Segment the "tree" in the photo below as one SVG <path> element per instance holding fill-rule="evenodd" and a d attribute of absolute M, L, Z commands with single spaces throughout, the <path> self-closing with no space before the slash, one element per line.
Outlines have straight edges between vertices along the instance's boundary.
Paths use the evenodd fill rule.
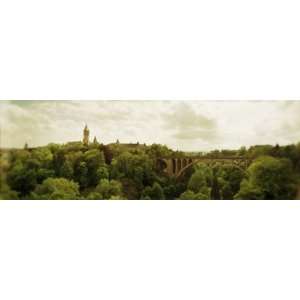
<path fill-rule="evenodd" d="M 70 160 L 66 160 L 63 164 L 61 169 L 60 171 L 61 177 L 63 177 L 67 179 L 72 179 L 74 175 L 74 172 L 72 164 Z"/>
<path fill-rule="evenodd" d="M 24 196 L 31 192 L 35 187 L 37 183 L 37 175 L 36 168 L 32 166 L 31 161 L 24 165 L 21 161 L 17 161 L 7 175 L 7 181 L 10 187 L 14 190 L 20 193 L 21 196 Z"/>
<path fill-rule="evenodd" d="M 96 194 L 97 192 L 97 197 L 99 197 L 99 199 L 110 199 L 113 197 L 117 197 L 122 198 L 122 185 L 119 181 L 113 180 L 109 181 L 108 179 L 102 179 L 95 189 Z"/>
<path fill-rule="evenodd" d="M 184 177 L 183 175 L 178 181 L 174 176 L 170 177 L 166 176 L 162 177 L 159 178 L 159 182 L 163 189 L 165 197 L 165 199 L 172 200 L 177 199 L 183 192 L 187 190 L 187 182 L 189 179 L 191 175 L 189 176 L 185 176 L 188 172 L 185 172 Z"/>
<path fill-rule="evenodd" d="M 213 168 L 213 177 L 211 189 L 211 199 L 214 199 L 218 200 L 222 199 L 221 195 L 220 186 L 224 180 L 222 179 L 220 180 L 217 175 L 218 171 L 218 168 Z M 222 181 L 222 182 L 219 181 L 223 180 Z"/>
<path fill-rule="evenodd" d="M 10 186 L 7 183 L 3 175 L 3 174 L 0 173 L 0 200 L 9 200 L 18 199 L 18 193 L 15 191 L 11 190 Z"/>
<path fill-rule="evenodd" d="M 263 156 L 270 155 L 273 149 L 274 148 L 270 145 L 258 145 L 254 146 L 251 146 L 248 151 L 248 156 L 252 158 L 257 158 L 261 156 Z"/>
<path fill-rule="evenodd" d="M 46 166 L 48 167 L 50 163 L 53 159 L 53 155 L 51 151 L 46 147 L 42 147 L 40 148 L 36 148 L 32 153 L 32 157 L 38 161 L 44 166 Z"/>
<path fill-rule="evenodd" d="M 114 196 L 111 196 L 109 200 L 124 200 L 126 199 L 122 196 L 116 195 L 112 195 Z"/>
<path fill-rule="evenodd" d="M 28 150 L 24 149 L 25 150 L 21 149 L 23 150 L 12 150 L 9 154 L 10 159 L 11 163 L 16 164 L 14 163 L 20 162 L 24 163 L 33 156 L 31 154 Z"/>
<path fill-rule="evenodd" d="M 210 168 L 203 164 L 198 164 L 200 165 L 196 166 L 196 170 L 191 177 L 188 183 L 188 189 L 192 191 L 197 194 L 198 192 L 206 196 L 204 197 L 210 198 L 211 190 L 210 186 L 212 185 L 212 181 L 213 177 L 212 171 Z"/>
<path fill-rule="evenodd" d="M 224 164 L 216 163 L 213 167 L 199 163 L 187 169 L 179 178 L 169 177 L 162 171 L 164 164 L 157 163 L 157 158 L 170 157 L 183 157 L 185 153 L 178 151 L 173 151 L 162 145 L 133 145 L 115 144 L 106 146 L 102 144 L 83 146 L 81 142 L 72 142 L 64 145 L 50 144 L 44 147 L 21 149 L 0 149 L 0 199 L 27 199 L 31 197 L 47 199 L 67 198 L 110 199 L 233 199 L 291 199 L 295 198 L 296 185 L 300 178 L 300 144 L 283 146 L 277 145 L 263 145 L 253 146 L 248 149 L 242 147 L 238 150 L 216 150 L 204 155 L 211 157 L 236 156 L 241 155 L 252 160 L 251 166 L 245 171 L 234 164 Z M 69 184 L 62 184 L 60 179 L 64 179 L 72 185 L 76 182 L 78 192 L 69 192 Z"/>
<path fill-rule="evenodd" d="M 91 200 L 99 200 L 103 199 L 102 193 L 101 195 L 99 192 L 92 192 L 90 193 L 89 193 L 86 199 Z"/>
<path fill-rule="evenodd" d="M 243 180 L 241 184 L 241 187 L 239 191 L 234 197 L 234 199 L 240 200 L 244 199 L 255 200 L 260 200 L 264 199 L 264 195 L 259 186 L 257 186 L 253 185 L 250 181 L 246 180 Z"/>
<path fill-rule="evenodd" d="M 79 182 L 81 188 L 86 188 L 88 185 L 88 169 L 86 164 L 83 160 L 82 163 L 81 161 L 77 167 L 76 166 L 75 173 L 75 177 L 77 182 Z"/>
<path fill-rule="evenodd" d="M 142 194 L 141 199 L 148 199 L 157 200 L 161 200 L 165 199 L 165 196 L 162 188 L 159 183 L 155 182 L 152 187 L 148 186 L 143 190 Z"/>
<path fill-rule="evenodd" d="M 52 169 L 41 168 L 36 170 L 36 175 L 37 183 L 41 183 L 46 179 L 50 177 L 55 177 L 55 173 L 53 169 Z"/>
<path fill-rule="evenodd" d="M 102 179 L 108 179 L 109 177 L 109 172 L 106 166 L 102 166 L 98 168 L 96 172 L 96 178 L 98 182 Z"/>
<path fill-rule="evenodd" d="M 47 178 L 42 184 L 38 185 L 35 189 L 31 194 L 32 199 L 36 199 L 47 200 L 47 199 L 52 200 L 60 199 L 64 200 L 71 199 L 78 199 L 80 194 L 79 193 L 79 185 L 73 181 L 68 180 L 64 178 Z"/>
<path fill-rule="evenodd" d="M 94 186 L 98 184 L 99 180 L 105 171 L 102 168 L 99 173 L 99 169 L 104 167 L 105 166 L 105 162 L 103 152 L 99 151 L 99 149 L 93 149 L 84 153 L 83 158 L 86 164 L 86 166 L 88 170 L 87 179 L 88 177 L 88 186 Z"/>
<path fill-rule="evenodd" d="M 56 176 L 61 176 L 61 169 L 64 163 L 65 159 L 64 155 L 64 151 L 62 149 L 58 149 L 53 155 L 53 166 Z"/>
<path fill-rule="evenodd" d="M 165 185 L 163 189 L 165 197 L 167 198 L 165 199 L 171 200 L 176 198 L 177 194 L 176 191 L 177 193 L 176 185 L 174 184 L 168 184 L 170 185 Z"/>
<path fill-rule="evenodd" d="M 248 176 L 241 184 L 241 188 L 234 198 L 239 199 L 287 199 L 291 199 L 295 198 L 296 188 L 295 176 L 290 159 L 281 159 L 268 156 L 263 156 L 254 161 L 247 170 Z"/>
<path fill-rule="evenodd" d="M 113 152 L 110 148 L 109 146 L 102 146 L 103 151 L 105 160 L 105 163 L 109 165 L 111 164 L 113 157 Z"/>
<path fill-rule="evenodd" d="M 208 200 L 210 199 L 207 194 L 204 194 L 200 192 L 196 193 L 190 190 L 188 190 L 186 191 L 180 195 L 179 200 Z"/>
<path fill-rule="evenodd" d="M 155 182 L 152 187 L 152 197 L 155 199 L 160 200 L 165 199 L 164 193 L 162 188 L 159 183 Z"/>
<path fill-rule="evenodd" d="M 174 152 L 167 147 L 168 146 L 156 144 L 152 144 L 147 150 L 147 153 L 150 157 L 155 158 L 168 157 Z"/>
<path fill-rule="evenodd" d="M 151 185 L 154 181 L 155 178 L 153 166 L 153 161 L 149 157 L 149 156 L 143 153 L 139 153 L 135 154 L 125 151 L 112 161 L 111 168 L 111 178 L 121 180 L 122 178 L 126 178 L 131 179 L 135 182 L 138 190 L 142 190 L 143 186 Z"/>
<path fill-rule="evenodd" d="M 247 152 L 247 150 L 245 146 L 244 146 L 240 147 L 240 148 L 237 153 L 239 156 L 245 156 Z"/>
<path fill-rule="evenodd" d="M 279 152 L 280 157 L 284 157 L 290 159 L 292 162 L 294 169 L 299 172 L 300 170 L 300 143 L 296 144 L 298 145 L 289 145 L 282 147 L 280 153 Z"/>
<path fill-rule="evenodd" d="M 238 167 L 233 164 L 227 165 L 217 165 L 214 169 L 213 175 L 214 179 L 213 181 L 212 196 L 213 199 L 233 199 L 234 195 L 239 191 L 241 182 L 244 177 L 244 171 Z"/>
<path fill-rule="evenodd" d="M 130 199 L 132 200 L 141 198 L 140 197 L 140 192 L 134 180 L 129 178 L 123 178 L 119 181 L 121 181 L 123 188 L 123 192 L 126 199 Z"/>
<path fill-rule="evenodd" d="M 230 182 L 226 181 L 225 180 L 221 188 L 221 197 L 220 199 L 228 200 L 232 200 L 234 196 L 234 194 L 232 190 Z"/>
<path fill-rule="evenodd" d="M 7 155 L 3 155 L 0 151 L 0 200 L 18 199 L 18 194 L 17 192 L 12 190 L 10 186 L 8 185 L 6 176 L 8 171 L 10 167 L 9 156 Z"/>

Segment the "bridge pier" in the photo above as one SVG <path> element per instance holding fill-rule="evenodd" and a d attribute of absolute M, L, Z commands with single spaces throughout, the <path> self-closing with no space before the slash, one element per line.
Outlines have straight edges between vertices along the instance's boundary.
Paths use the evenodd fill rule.
<path fill-rule="evenodd" d="M 176 176 L 181 170 L 182 166 L 182 162 L 180 158 L 178 159 L 177 160 L 177 169 Z"/>
<path fill-rule="evenodd" d="M 173 173 L 173 160 L 171 159 L 167 159 L 163 161 L 166 163 L 167 167 L 166 166 L 165 171 L 170 177 Z"/>

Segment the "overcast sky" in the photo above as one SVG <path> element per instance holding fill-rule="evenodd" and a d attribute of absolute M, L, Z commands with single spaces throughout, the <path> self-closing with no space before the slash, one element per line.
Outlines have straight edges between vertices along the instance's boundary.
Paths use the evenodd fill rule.
<path fill-rule="evenodd" d="M 1 147 L 23 147 L 26 141 L 30 146 L 46 145 L 51 142 L 62 143 L 81 140 L 83 128 L 86 122 L 90 130 L 91 140 L 95 135 L 99 141 L 105 144 L 118 140 L 122 143 L 137 142 L 149 144 L 156 143 L 165 144 L 175 150 L 194 151 L 205 151 L 218 148 L 235 149 L 243 145 L 248 146 L 258 144 L 286 144 L 300 142 L 300 101 L 175 101 L 0 101 Z"/>

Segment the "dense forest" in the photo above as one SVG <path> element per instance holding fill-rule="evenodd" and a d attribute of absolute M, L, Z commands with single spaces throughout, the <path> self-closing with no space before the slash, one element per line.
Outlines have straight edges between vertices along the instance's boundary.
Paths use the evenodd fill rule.
<path fill-rule="evenodd" d="M 215 158 L 227 156 L 243 156 L 252 162 L 244 171 L 232 164 L 209 166 L 203 163 L 198 163 L 190 167 L 179 179 L 166 175 L 157 162 L 159 157 L 182 157 L 185 153 L 171 150 L 165 146 L 156 144 L 148 146 L 137 144 L 134 148 L 129 145 L 115 144 L 106 145 L 94 143 L 87 146 L 78 141 L 62 145 L 52 144 L 43 147 L 29 148 L 26 144 L 24 149 L 2 149 L 0 160 L 0 199 L 150 199 L 225 199 L 296 199 L 300 181 L 300 144 L 283 146 L 260 145 L 247 148 L 243 147 L 238 150 L 217 150 L 204 154 L 209 157 Z M 192 155 L 204 155 L 201 153 L 193 153 Z"/>

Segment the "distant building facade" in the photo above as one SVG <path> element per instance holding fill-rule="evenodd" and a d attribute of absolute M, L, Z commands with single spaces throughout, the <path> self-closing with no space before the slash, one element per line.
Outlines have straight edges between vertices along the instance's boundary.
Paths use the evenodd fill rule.
<path fill-rule="evenodd" d="M 110 146 L 112 146 L 117 145 L 122 147 L 131 148 L 142 148 L 146 147 L 146 144 L 144 144 L 140 145 L 139 142 L 135 143 L 120 143 L 119 139 L 117 139 L 115 143 L 111 143 L 107 145 Z M 91 143 L 89 141 L 90 131 L 87 125 L 86 124 L 83 130 L 83 139 L 82 141 L 85 146 L 87 146 Z M 93 144 L 99 144 L 98 139 L 97 141 L 96 135 L 93 140 Z"/>

